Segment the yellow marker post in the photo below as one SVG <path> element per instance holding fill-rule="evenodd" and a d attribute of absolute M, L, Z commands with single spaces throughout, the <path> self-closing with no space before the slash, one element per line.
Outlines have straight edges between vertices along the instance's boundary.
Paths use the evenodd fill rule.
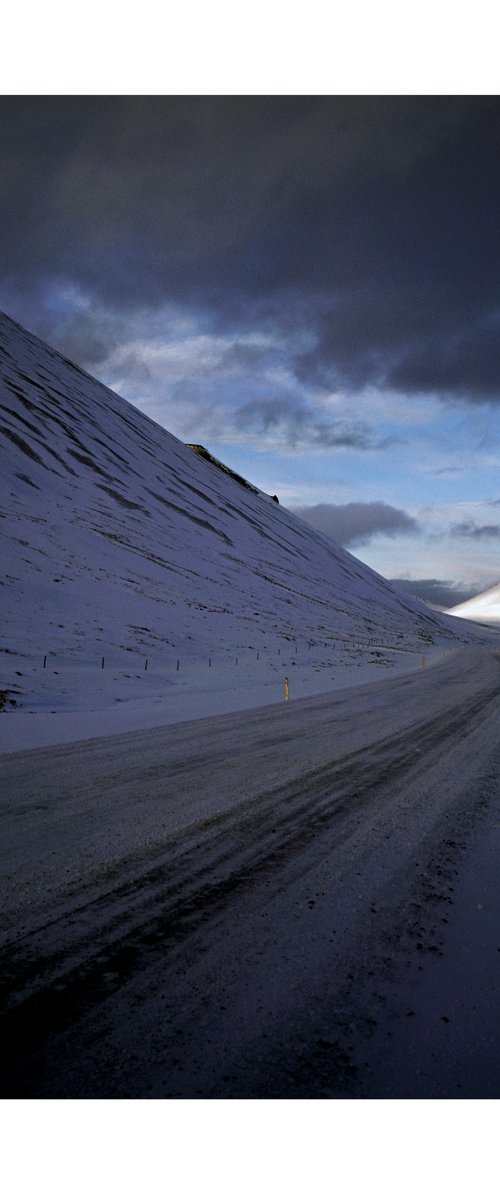
<path fill-rule="evenodd" d="M 422 668 L 425 668 L 426 666 L 426 659 L 424 656 L 422 659 Z"/>
<path fill-rule="evenodd" d="M 288 677 L 285 677 L 284 683 L 285 697 L 285 701 L 288 701 L 289 697 L 289 681 Z"/>

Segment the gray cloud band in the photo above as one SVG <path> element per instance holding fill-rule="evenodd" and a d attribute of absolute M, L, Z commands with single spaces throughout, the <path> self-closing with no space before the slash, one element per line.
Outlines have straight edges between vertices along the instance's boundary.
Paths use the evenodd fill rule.
<path fill-rule="evenodd" d="M 417 534 L 420 528 L 417 521 L 404 511 L 382 502 L 375 501 L 366 503 L 354 502 L 343 505 L 322 504 L 292 509 L 296 514 L 316 529 L 330 537 L 336 542 L 346 548 L 367 542 L 377 535 L 394 536 L 403 533 Z"/>

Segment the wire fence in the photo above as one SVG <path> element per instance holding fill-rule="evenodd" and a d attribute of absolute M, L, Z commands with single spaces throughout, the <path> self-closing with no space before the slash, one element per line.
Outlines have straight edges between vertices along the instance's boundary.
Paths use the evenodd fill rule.
<path fill-rule="evenodd" d="M 269 644 L 213 648 L 201 653 L 189 648 L 168 646 L 164 650 L 153 647 L 142 653 L 134 648 L 118 648 L 111 645 L 74 650 L 50 649 L 37 653 L 13 652 L 20 670 L 36 671 L 41 670 L 56 674 L 68 670 L 80 670 L 139 676 L 160 672 L 181 675 L 184 671 L 226 669 L 258 665 L 285 669 L 292 666 L 317 665 L 333 667 L 344 657 L 369 656 L 374 660 L 389 655 L 406 656 L 427 655 L 433 646 L 426 641 L 403 644 L 399 642 L 346 637 L 326 640 L 316 639 L 288 641 L 278 644 Z"/>

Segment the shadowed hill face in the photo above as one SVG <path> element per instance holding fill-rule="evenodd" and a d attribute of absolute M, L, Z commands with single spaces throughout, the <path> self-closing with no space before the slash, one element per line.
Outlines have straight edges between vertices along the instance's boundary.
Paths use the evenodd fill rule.
<path fill-rule="evenodd" d="M 54 652 L 95 659 L 96 655 L 161 654 L 169 647 L 193 658 L 227 648 L 246 648 L 262 637 L 268 641 L 360 637 L 418 648 L 449 627 L 416 601 L 400 593 L 364 565 L 253 487 L 242 487 L 240 482 L 183 443 L 3 315 L 0 319 L 0 441 L 2 504 L 2 659 L 5 666 L 12 654 L 28 656 Z"/>

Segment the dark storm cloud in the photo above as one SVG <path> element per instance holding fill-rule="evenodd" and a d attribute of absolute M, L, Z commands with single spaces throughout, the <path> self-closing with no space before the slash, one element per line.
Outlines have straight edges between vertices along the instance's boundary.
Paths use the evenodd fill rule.
<path fill-rule="evenodd" d="M 442 477 L 444 476 L 461 474 L 463 470 L 463 467 L 458 467 L 446 466 L 441 468 L 434 468 L 426 472 L 426 474 L 435 477 Z"/>
<path fill-rule="evenodd" d="M 451 525 L 450 533 L 454 536 L 480 540 L 485 539 L 494 539 L 500 537 L 500 525 L 494 524 L 490 524 L 478 526 L 471 522 L 462 522 Z"/>
<path fill-rule="evenodd" d="M 2 179 L 0 234 L 3 304 L 12 301 L 12 315 L 37 320 L 51 282 L 75 284 L 119 314 L 167 301 L 188 306 L 216 328 L 246 329 L 251 325 L 310 332 L 310 347 L 296 346 L 295 370 L 302 383 L 354 390 L 372 383 L 408 392 L 434 392 L 473 401 L 500 398 L 498 350 L 500 328 L 498 211 L 500 198 L 499 101 L 498 97 L 6 97 L 1 101 L 0 164 Z M 77 348 L 99 356 L 102 339 L 81 320 Z M 45 321 L 66 335 L 61 315 L 45 308 Z"/>
<path fill-rule="evenodd" d="M 235 423 L 237 428 L 257 435 L 263 433 L 282 432 L 287 443 L 292 447 L 309 443 L 332 448 L 360 449 L 364 450 L 373 447 L 372 433 L 363 422 L 349 424 L 339 420 L 321 418 L 310 408 L 292 395 L 290 396 L 250 400 L 240 406 L 235 416 Z"/>
<path fill-rule="evenodd" d="M 479 584 L 472 588 L 460 583 L 454 584 L 451 580 L 421 579 L 412 580 L 403 577 L 390 579 L 389 582 L 401 589 L 440 608 L 451 608 L 471 598 L 483 589 Z"/>
<path fill-rule="evenodd" d="M 394 536 L 403 533 L 417 533 L 419 528 L 418 523 L 404 511 L 382 502 L 374 502 L 368 503 L 354 502 L 343 505 L 322 504 L 292 509 L 293 512 L 316 529 L 325 534 L 344 547 L 352 546 L 367 542 L 376 535 Z"/>
<path fill-rule="evenodd" d="M 99 306 L 84 309 L 78 308 L 76 312 L 68 311 L 61 302 L 55 309 L 49 302 L 33 319 L 36 324 L 36 331 L 40 336 L 63 351 L 68 358 L 76 363 L 92 368 L 98 368 L 122 341 L 126 341 L 129 333 L 129 321 L 122 311 L 104 310 Z M 35 328 L 34 324 L 29 327 Z"/>

